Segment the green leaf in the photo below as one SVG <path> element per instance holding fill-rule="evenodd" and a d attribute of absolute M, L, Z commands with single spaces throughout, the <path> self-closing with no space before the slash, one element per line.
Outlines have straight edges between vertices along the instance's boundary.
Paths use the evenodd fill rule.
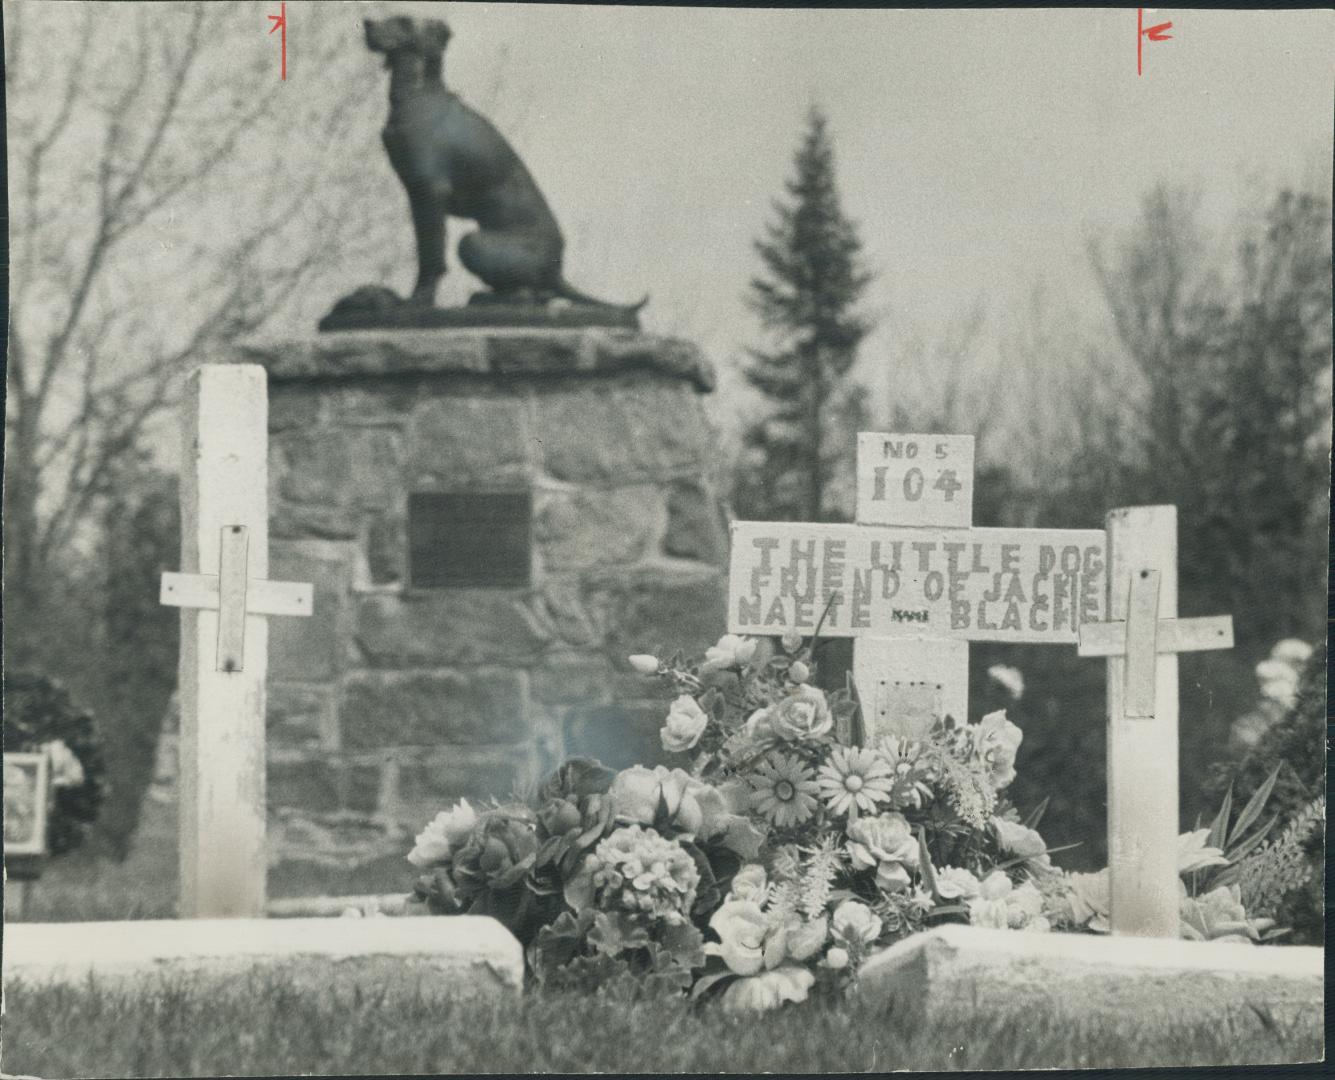
<path fill-rule="evenodd" d="M 704 935 L 695 925 L 688 922 L 679 925 L 666 927 L 661 934 L 662 946 L 675 964 L 688 969 L 703 966 L 706 959 L 704 951 Z"/>
<path fill-rule="evenodd" d="M 1035 809 L 1023 820 L 1022 824 L 1029 829 L 1036 829 L 1042 819 L 1050 801 L 1051 795 L 1044 797 Z"/>
<path fill-rule="evenodd" d="M 942 899 L 938 891 L 935 874 L 928 849 L 924 827 L 920 825 L 916 829 L 920 851 L 920 867 L 926 884 L 933 898 L 939 901 Z"/>
<path fill-rule="evenodd" d="M 703 975 L 697 980 L 691 992 L 691 1000 L 698 1000 L 710 989 L 722 981 L 738 977 L 730 969 L 718 972 Z"/>
<path fill-rule="evenodd" d="M 551 972 L 564 966 L 574 958 L 582 946 L 584 936 L 592 922 L 592 914 L 578 919 L 569 912 L 563 912 L 556 920 L 540 929 L 528 950 L 529 963 L 539 981 L 543 982 Z"/>
<path fill-rule="evenodd" d="M 766 838 L 765 832 L 757 828 L 746 815 L 733 815 L 728 818 L 727 830 L 721 843 L 745 860 L 753 860 L 757 858 L 761 847 Z"/>
<path fill-rule="evenodd" d="M 1229 836 L 1229 843 L 1235 842 L 1260 815 L 1274 787 L 1283 763 L 1280 762 L 1253 795 L 1239 815 Z M 1222 843 L 1215 846 L 1223 848 L 1228 845 Z"/>
<path fill-rule="evenodd" d="M 1205 842 L 1206 846 L 1223 849 L 1228 835 L 1228 822 L 1231 811 L 1233 786 L 1231 781 L 1222 800 L 1219 810 L 1212 823 Z"/>
<path fill-rule="evenodd" d="M 588 933 L 588 942 L 599 952 L 614 956 L 624 951 L 647 946 L 651 940 L 648 930 L 629 912 L 597 912 L 594 916 L 593 926 Z"/>
<path fill-rule="evenodd" d="M 1280 820 L 1280 815 L 1275 813 L 1266 824 L 1256 830 L 1244 840 L 1237 843 L 1227 854 L 1231 864 L 1235 864 L 1260 844 Z"/>
<path fill-rule="evenodd" d="M 564 852 L 565 838 L 561 836 L 554 836 L 548 838 L 540 847 L 536 855 L 536 865 L 544 866 L 551 862 L 558 860 Z"/>
<path fill-rule="evenodd" d="M 1029 856 L 1018 856 L 1003 862 L 997 863 L 994 868 L 1004 870 L 1037 858 L 1044 854 L 1049 855 L 1081 846 L 1082 842 L 1074 842 L 1069 844 L 1046 848 L 1039 855 Z"/>

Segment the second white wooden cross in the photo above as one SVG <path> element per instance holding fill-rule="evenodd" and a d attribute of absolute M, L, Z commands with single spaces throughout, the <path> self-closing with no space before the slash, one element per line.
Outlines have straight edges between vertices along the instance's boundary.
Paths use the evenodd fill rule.
<path fill-rule="evenodd" d="M 257 365 L 204 365 L 191 377 L 183 421 L 181 485 L 183 573 L 163 573 L 160 602 L 181 608 L 179 784 L 179 914 L 184 917 L 262 917 L 266 899 L 265 690 L 268 615 L 312 615 L 314 590 L 310 584 L 267 581 L 267 391 L 265 370 Z"/>
<path fill-rule="evenodd" d="M 1111 511 L 1106 519 L 1109 542 L 1109 622 L 1084 624 L 1080 630 L 1079 654 L 1108 657 L 1107 778 L 1111 931 L 1116 934 L 1173 938 L 1180 936 L 1178 855 L 1179 803 L 1178 668 L 1176 653 L 1233 647 L 1232 617 L 1177 619 L 1177 509 L 1171 505 L 1127 508 Z"/>

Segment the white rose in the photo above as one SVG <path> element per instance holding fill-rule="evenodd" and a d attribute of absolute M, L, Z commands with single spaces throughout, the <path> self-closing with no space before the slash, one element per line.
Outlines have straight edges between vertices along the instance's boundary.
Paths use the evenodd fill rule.
<path fill-rule="evenodd" d="M 936 889 L 942 899 L 951 900 L 972 898 L 978 896 L 981 886 L 975 874 L 964 868 L 944 866 L 935 870 Z"/>
<path fill-rule="evenodd" d="M 724 903 L 711 917 L 709 925 L 721 939 L 719 943 L 708 943 L 705 947 L 706 953 L 720 956 L 731 971 L 741 975 L 753 975 L 765 968 L 763 946 L 770 923 L 758 904 L 749 900 L 731 900 Z"/>
<path fill-rule="evenodd" d="M 728 668 L 743 666 L 751 660 L 755 654 L 757 643 L 755 639 L 737 635 L 725 634 L 717 643 L 706 650 L 705 659 L 700 672 L 705 673 Z"/>
<path fill-rule="evenodd" d="M 1021 729 L 1007 718 L 1004 709 L 983 716 L 974 728 L 975 746 L 980 756 L 989 768 L 989 780 L 994 789 L 1000 791 L 1013 781 L 1016 774 L 1014 766 L 1017 751 L 1023 737 Z"/>
<path fill-rule="evenodd" d="M 424 868 L 443 861 L 448 858 L 452 850 L 467 839 L 477 821 L 477 814 L 466 799 L 461 799 L 457 805 L 451 809 L 438 814 L 415 839 L 415 846 L 407 857 L 409 862 L 416 866 Z"/>
<path fill-rule="evenodd" d="M 682 694 L 673 702 L 664 725 L 660 732 L 660 736 L 663 748 L 670 752 L 683 752 L 695 746 L 707 727 L 709 717 L 689 694 Z"/>

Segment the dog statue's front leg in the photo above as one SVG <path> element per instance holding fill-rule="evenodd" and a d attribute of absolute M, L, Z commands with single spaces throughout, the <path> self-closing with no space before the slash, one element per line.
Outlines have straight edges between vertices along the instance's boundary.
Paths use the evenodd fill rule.
<path fill-rule="evenodd" d="M 429 307 L 434 305 L 437 284 L 446 271 L 445 252 L 446 234 L 444 229 L 449 188 L 436 182 L 415 187 L 409 192 L 418 256 L 418 276 L 410 299 L 413 304 Z"/>

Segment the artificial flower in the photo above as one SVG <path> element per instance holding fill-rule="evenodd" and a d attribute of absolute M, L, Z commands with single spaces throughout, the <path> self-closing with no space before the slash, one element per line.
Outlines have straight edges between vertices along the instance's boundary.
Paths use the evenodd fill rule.
<path fill-rule="evenodd" d="M 546 802 L 537 811 L 538 820 L 545 836 L 564 836 L 581 828 L 585 821 L 585 817 L 576 801 L 557 797 Z"/>
<path fill-rule="evenodd" d="M 801 824 L 810 819 L 817 806 L 815 796 L 819 790 L 811 772 L 796 757 L 774 752 L 758 763 L 748 779 L 752 786 L 751 807 L 776 827 L 785 828 Z"/>
<path fill-rule="evenodd" d="M 1248 944 L 1259 941 L 1261 933 L 1274 926 L 1273 919 L 1249 919 L 1240 898 L 1240 890 L 1237 885 L 1227 886 L 1221 885 L 1199 897 L 1182 896 L 1180 903 L 1181 932 L 1184 937 L 1194 940 Z"/>
<path fill-rule="evenodd" d="M 452 866 L 456 882 L 462 886 L 485 887 L 504 889 L 520 880 L 534 864 L 539 843 L 532 814 L 501 808 L 479 814 L 469 836 L 454 850 Z"/>
<path fill-rule="evenodd" d="M 414 847 L 407 857 L 409 862 L 420 868 L 425 868 L 447 860 L 453 849 L 467 839 L 478 819 L 477 813 L 465 799 L 460 799 L 458 803 L 449 810 L 440 812 L 416 837 Z"/>
<path fill-rule="evenodd" d="M 764 968 L 764 942 L 770 927 L 769 920 L 755 900 L 727 900 L 710 918 L 709 926 L 720 938 L 719 943 L 706 943 L 705 950 L 707 954 L 720 956 L 729 969 L 738 975 L 754 975 Z"/>
<path fill-rule="evenodd" d="M 805 1001 L 809 990 L 815 981 L 813 973 L 804 967 L 790 965 L 732 981 L 721 996 L 721 1007 L 728 1012 L 755 1012 L 772 1010 L 786 1001 L 797 1002 Z"/>
<path fill-rule="evenodd" d="M 753 900 L 760 904 L 765 896 L 767 885 L 767 874 L 763 864 L 751 863 L 741 867 L 731 880 L 729 898 L 739 900 Z"/>
<path fill-rule="evenodd" d="M 780 637 L 780 644 L 786 652 L 794 653 L 801 648 L 803 642 L 803 638 L 801 634 L 794 630 L 788 630 Z"/>
<path fill-rule="evenodd" d="M 919 862 L 919 846 L 904 815 L 892 811 L 873 817 L 863 817 L 851 822 L 847 829 L 849 854 L 853 865 L 862 868 L 877 868 L 877 885 L 886 892 L 896 892 L 908 886 L 911 880 L 909 870 L 916 869 Z"/>
<path fill-rule="evenodd" d="M 892 809 L 919 808 L 934 795 L 932 783 L 937 777 L 937 769 L 924 754 L 922 743 L 893 736 L 884 736 L 876 743 L 876 748 L 890 768 L 893 781 L 889 802 Z"/>
<path fill-rule="evenodd" d="M 54 740 L 43 744 L 41 749 L 47 754 L 50 762 L 50 783 L 53 788 L 78 787 L 85 783 L 85 772 L 79 759 L 63 740 Z"/>
<path fill-rule="evenodd" d="M 724 634 L 717 643 L 706 650 L 705 658 L 700 670 L 701 674 L 746 665 L 755 655 L 757 643 L 754 638 L 730 634 Z"/>
<path fill-rule="evenodd" d="M 1077 926 L 1086 926 L 1093 931 L 1106 933 L 1110 930 L 1111 886 L 1109 869 L 1105 868 L 1095 873 L 1071 873 L 1065 876 L 1071 910 L 1072 920 Z"/>
<path fill-rule="evenodd" d="M 683 832 L 708 838 L 722 834 L 733 826 L 738 813 L 729 800 L 734 796 L 677 768 L 633 766 L 616 774 L 607 793 L 616 820 L 623 823 L 655 824 L 660 809 L 665 810 L 668 823 Z"/>
<path fill-rule="evenodd" d="M 753 711 L 748 717 L 742 730 L 746 738 L 761 744 L 775 740 L 778 736 L 774 733 L 771 723 L 771 713 L 769 708 L 760 708 Z"/>
<path fill-rule="evenodd" d="M 1014 929 L 1029 929 L 1046 931 L 1050 928 L 1047 919 L 1042 915 L 1043 897 L 1032 881 L 1025 881 L 1012 888 L 1005 898 L 1008 927 Z"/>
<path fill-rule="evenodd" d="M 769 708 L 767 717 L 768 729 L 779 739 L 791 741 L 805 741 L 818 738 L 828 733 L 833 727 L 833 716 L 823 692 L 818 688 L 803 684 L 796 687 Z"/>
<path fill-rule="evenodd" d="M 976 876 L 969 869 L 948 866 L 944 866 L 935 870 L 934 875 L 937 893 L 944 900 L 970 899 L 979 895 L 981 885 Z"/>
<path fill-rule="evenodd" d="M 670 709 L 666 721 L 660 732 L 660 737 L 663 748 L 669 752 L 683 752 L 692 748 L 698 743 L 708 724 L 708 716 L 700 707 L 693 697 L 687 694 L 677 696 Z"/>
<path fill-rule="evenodd" d="M 618 821 L 648 825 L 653 824 L 663 792 L 661 779 L 653 770 L 637 765 L 618 772 L 610 785 L 607 795 L 612 804 L 614 813 Z"/>
<path fill-rule="evenodd" d="M 636 654 L 628 657 L 628 663 L 639 673 L 645 675 L 654 675 L 658 673 L 660 665 L 658 658 L 650 654 Z"/>
<path fill-rule="evenodd" d="M 829 935 L 829 923 L 827 917 L 821 916 L 814 919 L 790 922 L 786 927 L 787 953 L 791 959 L 801 962 L 811 959 L 824 945 Z"/>
<path fill-rule="evenodd" d="M 831 935 L 838 944 L 855 951 L 872 943 L 879 937 L 882 929 L 882 921 L 867 905 L 855 900 L 844 900 L 836 907 L 831 918 Z"/>
<path fill-rule="evenodd" d="M 982 879 L 978 894 L 967 901 L 970 924 L 1004 930 L 1010 926 L 1009 897 L 1013 889 L 1012 883 L 1004 871 L 995 870 Z"/>
<path fill-rule="evenodd" d="M 700 875 L 693 859 L 675 840 L 663 837 L 654 830 L 630 824 L 616 830 L 598 844 L 593 853 L 594 863 L 585 863 L 591 873 L 595 897 L 601 908 L 639 912 L 672 925 L 684 925 L 695 902 Z"/>
<path fill-rule="evenodd" d="M 546 779 L 539 789 L 538 797 L 541 801 L 556 798 L 576 799 L 583 796 L 606 794 L 617 773 L 594 759 L 585 757 L 574 757 L 566 760 Z"/>
<path fill-rule="evenodd" d="M 1020 823 L 993 816 L 990 822 L 991 826 L 997 837 L 1000 848 L 1003 852 L 1027 858 L 1036 857 L 1046 852 L 1046 843 L 1038 832 Z"/>
<path fill-rule="evenodd" d="M 821 796 L 834 815 L 846 814 L 852 821 L 860 812 L 875 813 L 877 803 L 887 802 L 894 782 L 888 765 L 882 757 L 871 750 L 837 745 L 830 753 L 829 762 L 818 769 L 818 782 Z"/>
<path fill-rule="evenodd" d="M 837 946 L 833 946 L 827 952 L 824 961 L 825 965 L 833 970 L 841 970 L 847 966 L 850 960 L 848 951 L 841 947 Z"/>
<path fill-rule="evenodd" d="M 1228 861 L 1220 848 L 1206 845 L 1210 829 L 1200 829 L 1179 835 L 1178 845 L 1178 865 L 1179 875 L 1211 866 L 1227 865 Z"/>
<path fill-rule="evenodd" d="M 799 660 L 792 663 L 789 667 L 787 672 L 787 676 L 790 681 L 796 684 L 805 684 L 810 677 L 810 670 L 808 665 L 804 662 Z"/>
<path fill-rule="evenodd" d="M 1022 731 L 1013 723 L 1008 720 L 1004 709 L 985 715 L 973 729 L 975 751 L 988 770 L 990 783 L 994 790 L 1000 791 L 1010 784 L 1016 775 L 1014 766 L 1016 754 L 1023 737 Z"/>

